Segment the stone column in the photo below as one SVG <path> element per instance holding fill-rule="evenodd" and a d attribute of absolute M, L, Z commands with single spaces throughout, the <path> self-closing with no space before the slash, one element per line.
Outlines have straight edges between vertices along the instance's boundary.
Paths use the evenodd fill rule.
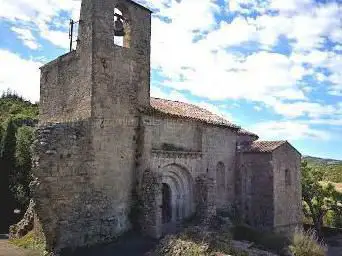
<path fill-rule="evenodd" d="M 161 177 L 158 173 L 148 170 L 146 170 L 143 175 L 140 194 L 141 194 L 141 215 L 140 220 L 142 233 L 148 236 L 155 238 L 160 238 L 162 234 L 161 212 L 160 208 L 161 200 L 161 193 L 162 189 L 161 184 Z"/>
<path fill-rule="evenodd" d="M 206 176 L 208 175 L 200 175 L 196 180 L 196 191 L 197 211 L 197 215 L 200 221 L 205 225 L 209 225 L 211 220 L 216 214 L 216 208 L 215 189 L 216 183 L 215 185 L 215 180 L 212 178 Z"/>

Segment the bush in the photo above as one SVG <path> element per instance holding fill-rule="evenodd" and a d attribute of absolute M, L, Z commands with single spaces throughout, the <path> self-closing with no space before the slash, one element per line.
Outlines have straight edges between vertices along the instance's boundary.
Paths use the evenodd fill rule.
<path fill-rule="evenodd" d="M 185 231 L 178 235 L 172 236 L 168 236 L 162 239 L 160 243 L 156 249 L 151 255 L 158 256 L 178 256 L 207 256 L 222 255 L 247 256 L 248 254 L 244 252 L 237 250 L 232 247 L 231 240 L 232 237 L 230 233 L 205 231 L 198 226 L 194 226 L 185 230 Z"/>
<path fill-rule="evenodd" d="M 160 256 L 158 255 L 171 256 L 205 256 L 208 249 L 208 245 L 204 243 L 198 243 L 194 241 L 189 240 L 174 236 L 167 236 L 167 237 L 163 239 L 153 255 Z"/>
<path fill-rule="evenodd" d="M 292 252 L 294 256 L 324 256 L 327 249 L 325 244 L 318 238 L 314 230 L 310 229 L 312 230 L 305 231 L 301 229 L 297 229 L 295 232 L 292 243 L 289 247 L 290 251 Z"/>
<path fill-rule="evenodd" d="M 11 239 L 10 242 L 15 245 L 22 248 L 35 250 L 40 255 L 46 255 L 45 250 L 45 239 L 37 233 L 32 231 L 28 233 L 28 234 L 21 238 L 15 239 Z"/>

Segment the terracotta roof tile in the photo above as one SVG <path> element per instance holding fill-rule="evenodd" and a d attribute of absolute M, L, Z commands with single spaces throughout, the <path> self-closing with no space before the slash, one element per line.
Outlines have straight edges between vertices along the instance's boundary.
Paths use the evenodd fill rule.
<path fill-rule="evenodd" d="M 248 153 L 268 153 L 272 152 L 280 146 L 288 142 L 286 141 L 256 141 L 247 146 L 245 148 L 244 146 L 243 152 Z"/>
<path fill-rule="evenodd" d="M 238 135 L 245 135 L 254 137 L 258 138 L 260 137 L 256 134 L 246 130 L 242 128 L 238 130 Z"/>
<path fill-rule="evenodd" d="M 239 129 L 240 127 L 230 122 L 224 118 L 218 115 L 214 114 L 207 110 L 199 107 L 195 105 L 182 102 L 168 100 L 164 99 L 156 98 L 151 98 L 151 106 L 153 111 L 161 114 L 165 114 L 171 116 L 183 118 L 196 120 L 204 122 L 210 124 L 227 127 L 234 129 Z"/>

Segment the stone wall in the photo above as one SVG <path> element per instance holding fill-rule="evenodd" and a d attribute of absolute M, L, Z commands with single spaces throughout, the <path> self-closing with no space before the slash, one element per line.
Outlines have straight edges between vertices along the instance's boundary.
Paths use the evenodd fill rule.
<path fill-rule="evenodd" d="M 240 157 L 240 165 L 238 169 L 241 176 L 239 184 L 240 188 L 239 199 L 239 207 L 242 215 L 247 223 L 257 228 L 264 230 L 272 230 L 274 223 L 273 185 L 273 177 L 272 154 L 268 153 L 241 153 L 237 156 Z"/>
<path fill-rule="evenodd" d="M 190 120 L 183 120 L 172 118 L 163 118 L 151 116 L 142 116 L 141 121 L 142 126 L 140 129 L 142 132 L 144 140 L 142 141 L 141 156 L 139 162 L 139 176 L 143 177 L 144 170 L 152 170 L 160 174 L 164 183 L 168 184 L 171 189 L 173 196 L 177 196 L 172 200 L 173 209 L 172 220 L 177 222 L 190 216 L 188 213 L 195 212 L 196 207 L 199 207 L 198 194 L 206 190 L 206 208 L 216 209 L 217 198 L 220 198 L 220 207 L 225 208 L 230 207 L 233 203 L 235 194 L 234 189 L 234 171 L 235 163 L 234 161 L 237 135 L 229 129 L 208 125 Z M 223 172 L 223 180 L 224 188 L 222 194 L 217 195 L 216 182 L 216 171 L 219 164 L 224 165 Z M 203 176 L 207 177 L 200 187 L 196 181 Z M 139 183 L 144 186 L 143 182 Z"/>
<path fill-rule="evenodd" d="M 49 122 L 60 122 L 75 121 L 85 119 L 91 117 L 91 87 L 90 78 L 91 72 L 87 73 L 89 71 L 90 63 L 86 61 L 78 52 L 74 51 L 60 57 L 53 61 L 45 65 L 41 68 L 40 91 L 41 91 L 39 108 L 40 106 L 40 122 L 46 123 Z"/>
<path fill-rule="evenodd" d="M 274 178 L 274 201 L 275 211 L 274 222 L 275 230 L 292 234 L 296 226 L 302 224 L 302 211 L 301 188 L 301 173 L 300 169 L 301 155 L 290 145 L 287 143 L 274 151 L 273 156 Z M 285 181 L 286 171 L 288 171 L 290 180 Z"/>
<path fill-rule="evenodd" d="M 231 207 L 234 202 L 235 198 L 235 167 L 236 145 L 237 135 L 231 130 L 218 127 L 208 126 L 204 126 L 202 139 L 203 167 L 208 173 L 208 177 L 214 178 L 217 185 L 216 176 L 217 168 L 220 163 L 224 165 L 224 179 L 225 189 L 223 189 L 223 194 L 217 194 L 216 200 L 216 204 L 218 208 L 227 208 Z"/>
<path fill-rule="evenodd" d="M 95 231 L 98 220 L 92 213 L 91 207 L 93 203 L 97 201 L 99 192 L 91 184 L 90 172 L 92 171 L 92 163 L 93 157 L 91 143 L 91 137 L 89 136 L 90 124 L 87 122 L 79 122 L 72 124 L 58 124 L 41 127 L 37 130 L 37 140 L 34 145 L 34 174 L 35 180 L 32 187 L 32 192 L 36 205 L 36 211 L 47 239 L 47 250 L 57 250 L 67 247 L 78 246 L 97 241 L 90 241 L 97 238 L 92 236 Z"/>
<path fill-rule="evenodd" d="M 164 118 L 159 118 L 155 117 L 153 120 L 154 124 L 152 145 L 154 150 L 177 151 L 185 151 L 198 152 L 202 151 L 202 136 L 203 128 L 201 123 L 197 122 L 190 121 L 178 119 Z"/>

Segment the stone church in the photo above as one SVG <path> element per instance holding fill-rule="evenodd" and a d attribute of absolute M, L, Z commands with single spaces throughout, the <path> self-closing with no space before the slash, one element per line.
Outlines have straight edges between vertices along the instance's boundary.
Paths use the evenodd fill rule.
<path fill-rule="evenodd" d="M 41 68 L 41 86 L 40 123 L 34 148 L 34 170 L 35 180 L 31 187 L 36 206 L 36 211 L 46 237 L 48 249 L 54 251 L 107 242 L 137 226 L 143 234 L 159 238 L 190 217 L 197 216 L 204 220 L 210 219 L 219 210 L 237 211 L 246 223 L 260 229 L 281 232 L 290 232 L 301 223 L 300 153 L 286 141 L 259 141 L 257 135 L 247 131 L 225 119 L 195 105 L 150 97 L 150 69 L 151 11 L 130 0 L 82 0 L 77 49 L 59 57 Z"/>

